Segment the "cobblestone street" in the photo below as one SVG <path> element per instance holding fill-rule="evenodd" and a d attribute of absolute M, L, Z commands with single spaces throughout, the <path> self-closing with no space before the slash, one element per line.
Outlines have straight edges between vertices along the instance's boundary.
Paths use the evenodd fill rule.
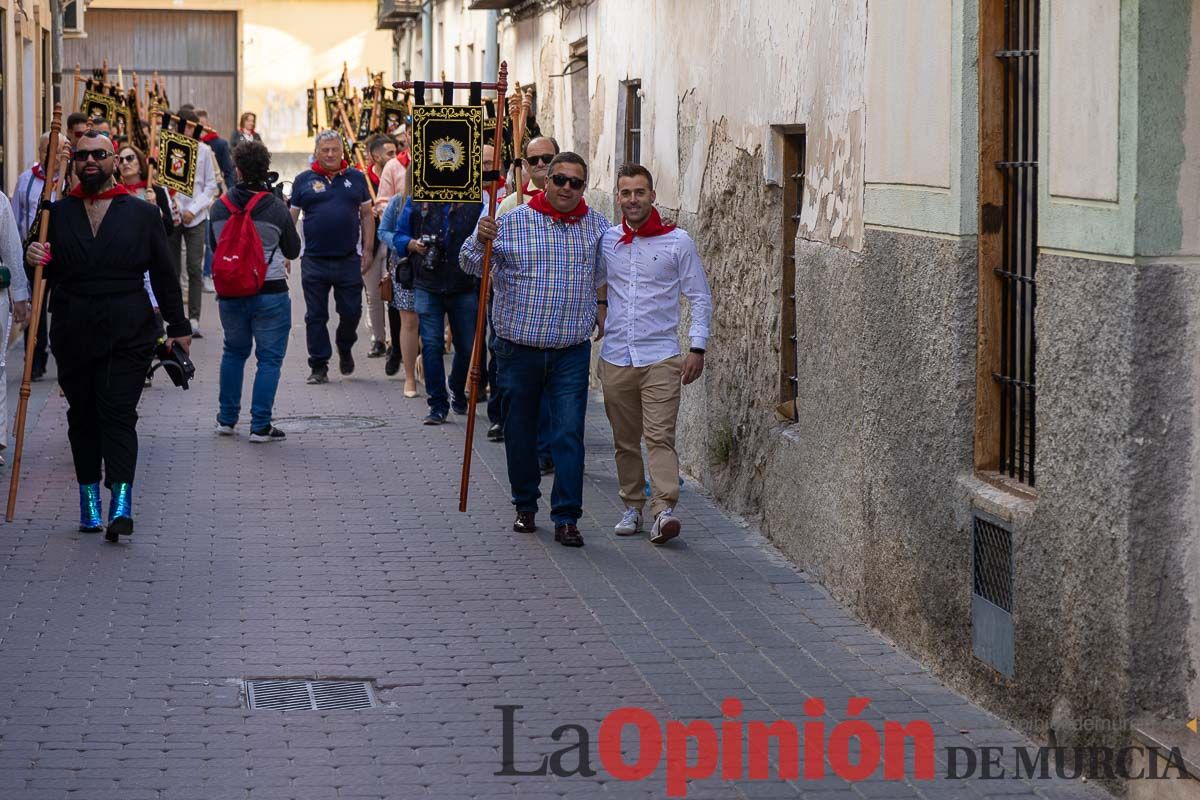
<path fill-rule="evenodd" d="M 469 514 L 456 510 L 465 419 L 440 427 L 422 427 L 425 399 L 403 399 L 402 380 L 384 378 L 382 359 L 368 360 L 360 338 L 355 375 L 307 387 L 302 304 L 294 275 L 293 331 L 275 413 L 289 440 L 269 447 L 249 444 L 247 407 L 236 438 L 213 434 L 221 338 L 213 296 L 205 296 L 204 338 L 193 346 L 199 381 L 185 394 L 160 374 L 142 399 L 135 535 L 117 547 L 77 531 L 76 489 L 66 437 L 65 402 L 49 379 L 35 385 L 17 520 L 5 527 L 0 556 L 0 793 L 3 800 L 189 800 L 371 798 L 657 798 L 666 795 L 665 762 L 643 782 L 621 782 L 604 769 L 596 747 L 601 720 L 620 706 L 641 706 L 661 720 L 721 719 L 719 703 L 728 696 L 743 701 L 742 720 L 805 722 L 808 697 L 825 699 L 831 731 L 854 695 L 872 699 L 863 716 L 880 732 L 884 720 L 929 720 L 936 732 L 937 780 L 884 781 L 881 767 L 869 781 L 817 780 L 703 780 L 688 786 L 691 798 L 844 798 L 1106 797 L 1096 786 L 1054 780 L 948 781 L 944 777 L 946 748 L 1029 745 L 1022 735 L 946 687 L 853 618 L 752 530 L 724 516 L 689 481 L 680 505 L 684 536 L 664 549 L 610 534 L 619 509 L 609 433 L 598 398 L 589 409 L 582 551 L 554 545 L 547 507 L 535 535 L 513 533 L 502 446 L 488 442 L 479 417 Z M 381 706 L 354 712 L 248 710 L 242 680 L 273 677 L 372 680 Z M 558 725 L 577 724 L 588 730 L 593 777 L 500 776 L 503 724 L 499 705 L 516 705 L 516 768 L 526 772 L 577 737 L 549 738 Z M 15 409 L 20 353 L 9 353 L 10 407 Z M 627 759 L 637 756 L 631 729 L 626 730 Z"/>

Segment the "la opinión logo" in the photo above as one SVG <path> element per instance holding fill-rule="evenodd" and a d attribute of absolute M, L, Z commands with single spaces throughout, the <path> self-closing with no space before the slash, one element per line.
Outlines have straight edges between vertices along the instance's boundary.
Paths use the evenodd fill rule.
<path fill-rule="evenodd" d="M 644 781 L 665 763 L 667 797 L 686 797 L 689 782 L 719 775 L 722 780 L 795 780 L 802 774 L 809 781 L 826 777 L 826 763 L 834 774 L 849 781 L 863 781 L 876 773 L 882 762 L 884 779 L 900 781 L 908 777 L 927 781 L 934 778 L 935 735 L 929 722 L 916 720 L 905 723 L 883 721 L 881 730 L 859 717 L 870 704 L 869 698 L 855 697 L 848 700 L 846 710 L 849 718 L 830 727 L 823 719 L 827 705 L 820 698 L 810 698 L 803 706 L 807 719 L 800 725 L 790 721 L 742 721 L 743 703 L 735 698 L 726 698 L 720 707 L 725 718 L 719 725 L 705 720 L 663 722 L 641 707 L 621 707 L 608 714 L 599 726 L 597 751 L 601 768 L 616 781 Z M 598 773 L 592 766 L 591 736 L 586 727 L 576 724 L 560 725 L 551 734 L 552 739 L 565 745 L 542 758 L 535 767 L 517 768 L 515 749 L 516 713 L 521 705 L 496 705 L 503 718 L 503 749 L 500 776 L 525 776 L 592 777 Z M 637 758 L 627 762 L 622 752 L 622 738 L 629 727 L 638 735 Z M 913 774 L 906 773 L 906 752 L 911 741 Z M 773 775 L 770 760 L 773 744 L 778 765 Z M 689 747 L 696 757 L 689 760 Z"/>

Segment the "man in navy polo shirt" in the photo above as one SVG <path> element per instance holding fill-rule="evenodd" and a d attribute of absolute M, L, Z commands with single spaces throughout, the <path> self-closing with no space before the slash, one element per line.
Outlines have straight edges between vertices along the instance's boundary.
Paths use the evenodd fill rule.
<path fill-rule="evenodd" d="M 328 298 L 331 288 L 339 320 L 335 335 L 341 375 L 350 375 L 355 367 L 351 349 L 357 338 L 357 329 L 362 313 L 362 277 L 370 268 L 374 257 L 375 224 L 366 176 L 346 163 L 341 136 L 331 129 L 318 134 L 312 168 L 301 173 L 294 181 L 290 204 L 294 220 L 303 212 L 304 249 L 301 261 L 301 275 L 306 307 L 305 317 L 310 373 L 307 384 L 328 383 L 328 362 L 332 355 L 327 325 L 329 318 Z"/>

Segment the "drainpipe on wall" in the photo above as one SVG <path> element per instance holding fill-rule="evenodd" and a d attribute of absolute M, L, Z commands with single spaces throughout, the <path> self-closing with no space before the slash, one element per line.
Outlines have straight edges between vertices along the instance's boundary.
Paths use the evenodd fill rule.
<path fill-rule="evenodd" d="M 416 37 L 415 24 L 410 24 L 406 26 L 406 33 L 407 53 L 404 68 L 404 80 L 411 80 L 413 55 L 414 41 Z"/>
<path fill-rule="evenodd" d="M 392 82 L 400 80 L 400 52 L 401 42 L 404 32 L 402 28 L 398 27 L 393 29 L 392 56 Z"/>
<path fill-rule="evenodd" d="M 499 12 L 495 9 L 487 11 L 487 34 L 485 46 L 484 81 L 489 82 L 496 80 L 499 69 L 498 34 Z"/>
<path fill-rule="evenodd" d="M 424 63 L 425 81 L 431 84 L 434 80 L 434 67 L 433 24 L 434 0 L 426 0 L 422 10 Z"/>

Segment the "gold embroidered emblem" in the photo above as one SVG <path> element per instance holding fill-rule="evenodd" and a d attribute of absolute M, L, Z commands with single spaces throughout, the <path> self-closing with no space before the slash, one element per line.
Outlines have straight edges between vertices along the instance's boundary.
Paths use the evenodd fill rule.
<path fill-rule="evenodd" d="M 461 167 L 465 160 L 465 148 L 462 142 L 448 137 L 436 139 L 430 146 L 430 164 L 439 171 L 453 172 Z"/>

